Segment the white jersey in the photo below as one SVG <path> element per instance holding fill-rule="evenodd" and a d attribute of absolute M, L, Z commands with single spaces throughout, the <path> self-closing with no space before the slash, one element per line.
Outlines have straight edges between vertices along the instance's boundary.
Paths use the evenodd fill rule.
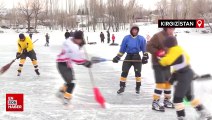
<path fill-rule="evenodd" d="M 74 38 L 68 38 L 63 44 L 61 53 L 57 56 L 57 60 L 55 61 L 60 62 L 66 62 L 68 66 L 68 67 L 72 67 L 72 64 L 73 62 L 77 64 L 82 64 L 86 62 L 87 61 L 84 57 L 80 49 L 80 46 L 76 44 L 71 40 Z"/>

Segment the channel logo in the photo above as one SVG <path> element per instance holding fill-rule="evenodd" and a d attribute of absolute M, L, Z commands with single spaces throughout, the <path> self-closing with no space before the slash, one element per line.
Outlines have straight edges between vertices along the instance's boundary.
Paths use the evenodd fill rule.
<path fill-rule="evenodd" d="M 166 28 L 170 27 L 179 28 L 204 28 L 204 19 L 195 19 L 197 20 L 192 19 L 188 20 L 190 19 L 184 20 L 186 19 L 172 19 L 166 20 L 162 19 L 164 20 L 160 19 L 162 20 L 158 20 L 158 27 L 161 28 Z"/>
<path fill-rule="evenodd" d="M 22 94 L 6 94 L 6 111 L 24 111 L 24 95 Z"/>

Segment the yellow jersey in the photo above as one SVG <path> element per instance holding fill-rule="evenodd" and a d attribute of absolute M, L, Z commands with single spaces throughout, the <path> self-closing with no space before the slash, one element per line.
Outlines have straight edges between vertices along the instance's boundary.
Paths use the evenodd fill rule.
<path fill-rule="evenodd" d="M 22 42 L 19 38 L 18 43 L 18 53 L 22 53 L 22 52 L 25 48 L 27 51 L 28 52 L 34 49 L 32 48 L 34 47 L 31 39 L 29 38 L 31 37 L 25 37 L 25 40 L 23 41 Z"/>

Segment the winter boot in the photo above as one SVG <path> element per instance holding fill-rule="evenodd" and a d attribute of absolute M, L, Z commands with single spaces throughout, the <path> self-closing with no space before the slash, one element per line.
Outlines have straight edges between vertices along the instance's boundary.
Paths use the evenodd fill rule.
<path fill-rule="evenodd" d="M 120 89 L 116 92 L 119 94 L 123 93 L 125 90 L 125 88 L 126 82 L 121 82 L 120 80 Z"/>
<path fill-rule="evenodd" d="M 165 112 L 165 110 L 164 106 L 160 105 L 160 104 L 159 100 L 154 100 L 152 104 L 152 110 L 163 112 Z"/>
<path fill-rule="evenodd" d="M 135 89 L 137 94 L 140 94 L 140 90 L 141 82 L 136 82 L 136 89 Z"/>
<path fill-rule="evenodd" d="M 165 98 L 163 104 L 164 102 L 164 107 L 169 108 L 174 108 L 174 104 L 170 101 L 170 99 Z"/>
<path fill-rule="evenodd" d="M 40 75 L 40 73 L 38 69 L 35 70 L 35 71 L 38 76 Z"/>

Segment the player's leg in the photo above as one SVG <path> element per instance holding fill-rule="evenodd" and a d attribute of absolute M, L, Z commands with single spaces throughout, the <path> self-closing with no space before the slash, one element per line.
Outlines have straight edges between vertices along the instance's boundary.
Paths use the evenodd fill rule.
<path fill-rule="evenodd" d="M 141 80 L 141 75 L 142 63 L 140 62 L 135 62 L 133 63 L 135 75 L 136 84 L 136 88 L 135 89 L 137 94 L 141 93 L 140 92 Z M 133 60 L 141 60 L 141 58 L 139 54 L 137 54 L 133 56 Z"/>
<path fill-rule="evenodd" d="M 61 75 L 63 78 L 65 82 L 65 84 L 60 88 L 59 92 L 63 93 L 63 96 L 66 102 L 68 102 L 70 99 L 71 101 L 73 90 L 74 92 L 75 84 L 73 81 L 74 79 L 74 74 L 72 68 L 70 68 L 65 64 L 67 63 L 58 63 L 58 70 Z"/>
<path fill-rule="evenodd" d="M 153 66 L 153 67 L 155 78 L 156 87 L 155 87 L 153 96 L 152 109 L 158 111 L 164 112 L 165 110 L 164 106 L 160 104 L 160 99 L 165 87 L 165 75 L 162 67 L 158 65 L 157 65 Z"/>
<path fill-rule="evenodd" d="M 120 81 L 120 89 L 116 92 L 119 94 L 123 93 L 125 90 L 127 77 L 128 75 L 128 73 L 132 65 L 132 64 L 133 63 L 124 61 L 122 65 L 122 71 Z M 131 56 L 129 55 L 127 55 L 125 59 L 126 60 L 131 60 Z"/>
<path fill-rule="evenodd" d="M 35 71 L 37 75 L 40 75 L 39 68 L 38 69 L 38 64 L 36 54 L 34 50 L 33 50 L 29 52 L 28 53 L 28 58 L 29 56 L 31 60 L 34 67 Z"/>
<path fill-rule="evenodd" d="M 19 66 L 18 71 L 17 69 L 18 73 L 17 76 L 20 76 L 23 68 L 23 66 L 26 60 L 26 55 L 25 54 L 21 54 Z"/>

